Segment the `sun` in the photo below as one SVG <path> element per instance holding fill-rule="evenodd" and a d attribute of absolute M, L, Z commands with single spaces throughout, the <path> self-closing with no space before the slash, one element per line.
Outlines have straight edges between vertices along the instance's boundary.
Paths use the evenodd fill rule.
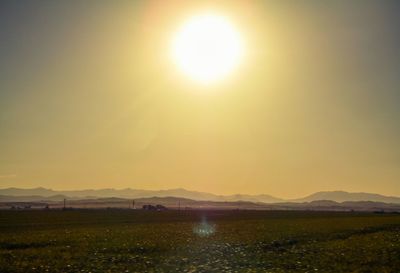
<path fill-rule="evenodd" d="M 172 41 L 171 54 L 173 60 L 181 71 L 195 81 L 199 83 L 206 84 L 214 83 L 223 79 L 239 65 L 243 55 L 243 43 L 239 33 L 226 17 L 213 14 L 202 14 L 193 17 L 186 22 L 177 32 Z"/>

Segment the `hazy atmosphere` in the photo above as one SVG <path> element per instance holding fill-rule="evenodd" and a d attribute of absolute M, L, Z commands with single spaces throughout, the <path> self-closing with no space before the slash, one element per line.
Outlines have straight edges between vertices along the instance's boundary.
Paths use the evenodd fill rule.
<path fill-rule="evenodd" d="M 250 194 L 264 193 L 283 198 L 297 198 L 321 190 L 338 190 L 370 192 L 388 195 L 400 195 L 400 76 L 400 3 L 395 1 L 333 1 L 329 2 L 307 1 L 301 4 L 278 1 L 220 1 L 216 4 L 203 1 L 0 1 L 0 187 L 44 187 L 59 190 L 69 189 L 130 188 L 155 190 L 177 188 L 223 194 L 243 193 Z M 227 32 L 237 44 L 228 51 L 238 57 L 230 73 L 225 75 L 225 66 L 216 66 L 217 72 L 225 76 L 220 81 L 211 81 L 212 77 L 200 70 L 188 69 L 183 73 L 179 70 L 187 64 L 171 53 L 179 41 L 185 46 L 185 32 L 180 30 L 188 18 L 211 10 L 228 18 L 234 32 Z M 207 16 L 191 25 L 210 20 Z M 186 76 L 190 74 L 197 75 L 196 81 Z M 220 28 L 229 28 L 224 20 Z"/>

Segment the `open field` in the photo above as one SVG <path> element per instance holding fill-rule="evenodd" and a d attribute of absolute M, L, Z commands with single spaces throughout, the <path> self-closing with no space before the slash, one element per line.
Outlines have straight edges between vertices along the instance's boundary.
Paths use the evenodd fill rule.
<path fill-rule="evenodd" d="M 48 211 L 0 211 L 0 273 L 13 272 L 336 272 L 398 272 L 400 265 L 400 214 L 349 213 L 335 212 L 249 211 L 167 211 L 160 212 L 124 210 L 73 210 L 67 211 L 52 210 Z"/>

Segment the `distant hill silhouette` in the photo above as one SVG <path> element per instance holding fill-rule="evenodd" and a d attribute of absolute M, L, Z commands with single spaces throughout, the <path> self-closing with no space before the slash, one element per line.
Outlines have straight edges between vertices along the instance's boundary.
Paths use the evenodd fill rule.
<path fill-rule="evenodd" d="M 377 194 L 367 193 L 357 193 L 341 191 L 322 191 L 310 195 L 306 197 L 298 199 L 290 200 L 296 202 L 310 202 L 318 200 L 329 200 L 337 202 L 354 201 L 368 201 L 388 203 L 395 203 L 400 204 L 400 197 L 386 196 Z"/>
<path fill-rule="evenodd" d="M 347 201 L 351 202 L 366 201 L 400 204 L 400 197 L 387 196 L 370 193 L 353 193 L 342 191 L 323 191 L 312 194 L 303 198 L 286 200 L 274 197 L 266 194 L 254 195 L 237 194 L 233 195 L 218 195 L 210 193 L 185 190 L 181 188 L 165 190 L 148 190 L 132 189 L 128 188 L 124 189 L 100 189 L 96 190 L 92 189 L 82 190 L 58 191 L 39 187 L 30 189 L 12 188 L 0 189 L 0 201 L 8 201 L 17 199 L 29 201 L 54 200 L 55 201 L 63 200 L 64 198 L 73 199 L 87 199 L 110 198 L 137 199 L 141 198 L 164 197 L 170 197 L 183 198 L 200 201 L 231 202 L 242 201 L 256 203 L 278 203 L 293 202 L 297 203 L 310 202 L 321 200 L 328 200 L 341 203 Z"/>
<path fill-rule="evenodd" d="M 194 210 L 200 209 L 231 210 L 295 210 L 328 211 L 355 211 L 387 213 L 400 213 L 400 204 L 392 204 L 379 202 L 365 201 L 355 201 L 339 202 L 324 200 L 300 203 L 291 202 L 273 203 L 258 203 L 246 201 L 204 201 L 175 197 L 152 197 L 148 198 L 141 198 L 135 199 L 135 209 L 140 209 L 145 205 L 153 205 L 151 206 L 162 205 L 169 209 Z M 33 196 L 27 197 L 23 196 L 13 197 L 8 196 L 4 201 L 4 196 L 0 196 L 0 209 L 38 209 L 44 209 L 48 208 L 55 209 L 61 209 L 65 206 L 63 200 L 55 200 L 58 198 L 48 197 L 43 197 L 36 200 L 29 200 Z M 123 198 L 109 197 L 110 198 L 80 199 L 67 199 L 66 208 L 85 209 L 133 209 L 132 200 Z"/>
<path fill-rule="evenodd" d="M 30 196 L 49 197 L 57 195 L 62 195 L 71 198 L 104 198 L 108 197 L 131 198 L 162 197 L 171 197 L 171 196 L 203 201 L 245 201 L 269 203 L 280 202 L 285 200 L 264 194 L 256 195 L 243 195 L 239 194 L 233 195 L 217 195 L 209 193 L 193 191 L 189 191 L 181 188 L 165 190 L 142 190 L 126 188 L 127 189 L 100 189 L 96 190 L 90 189 L 85 190 L 63 191 L 57 191 L 40 187 L 38 188 L 28 189 L 12 188 L 0 189 L 0 195 L 5 196 Z"/>

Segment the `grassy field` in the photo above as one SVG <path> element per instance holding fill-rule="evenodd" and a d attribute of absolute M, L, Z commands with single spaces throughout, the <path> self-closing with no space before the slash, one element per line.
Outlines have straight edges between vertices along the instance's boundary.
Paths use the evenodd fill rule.
<path fill-rule="evenodd" d="M 391 214 L 342 213 L 271 211 L 168 211 L 161 212 L 115 210 L 77 210 L 73 211 L 0 211 L 0 273 L 15 272 L 336 272 L 400 272 L 400 215 Z"/>

